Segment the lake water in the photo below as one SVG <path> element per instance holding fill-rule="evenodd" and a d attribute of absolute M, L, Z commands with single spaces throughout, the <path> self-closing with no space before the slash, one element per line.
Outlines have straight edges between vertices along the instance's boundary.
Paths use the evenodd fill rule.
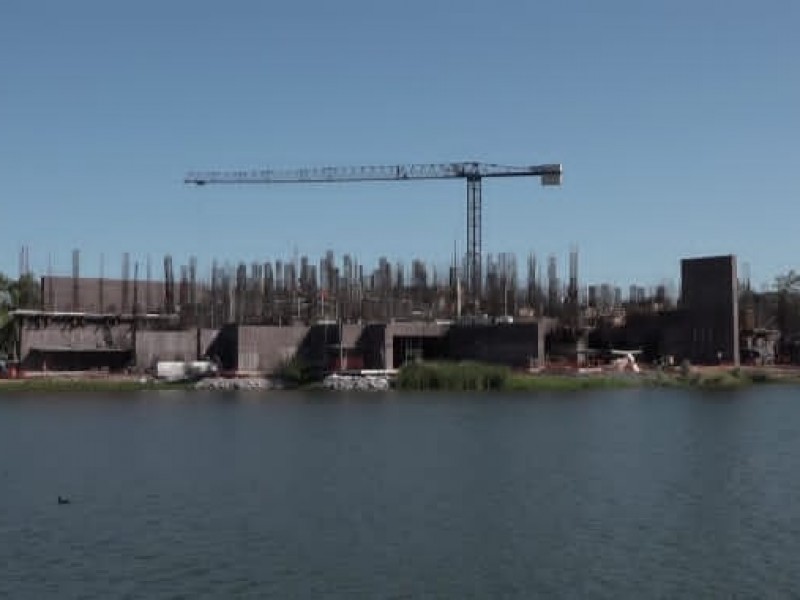
<path fill-rule="evenodd" d="M 603 598 L 798 597 L 800 590 L 800 388 L 765 386 L 738 392 L 709 393 L 653 389 L 534 395 L 226 393 L 155 392 L 112 395 L 21 395 L 0 397 L 0 597 L 19 599 L 68 598 Z M 71 505 L 57 505 L 58 495 L 70 497 Z"/>

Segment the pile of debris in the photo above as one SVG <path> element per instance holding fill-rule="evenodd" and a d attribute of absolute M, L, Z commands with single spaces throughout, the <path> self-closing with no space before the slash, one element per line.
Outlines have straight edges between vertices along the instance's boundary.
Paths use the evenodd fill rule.
<path fill-rule="evenodd" d="M 380 391 L 389 390 L 390 386 L 389 378 L 385 376 L 342 375 L 338 374 L 333 374 L 326 377 L 323 381 L 323 387 L 330 390 L 341 391 L 351 391 L 355 390 L 362 391 Z"/>
<path fill-rule="evenodd" d="M 275 389 L 276 387 L 271 380 L 264 378 L 228 378 L 216 377 L 214 378 L 206 378 L 197 382 L 194 387 L 199 390 L 231 391 L 238 390 L 266 390 Z"/>

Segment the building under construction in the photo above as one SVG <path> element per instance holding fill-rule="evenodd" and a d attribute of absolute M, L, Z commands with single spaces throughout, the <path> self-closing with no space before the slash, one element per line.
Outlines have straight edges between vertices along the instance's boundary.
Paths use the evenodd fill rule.
<path fill-rule="evenodd" d="M 408 263 L 381 258 L 370 268 L 350 254 L 343 254 L 339 260 L 331 250 L 315 261 L 307 256 L 232 264 L 213 261 L 200 273 L 196 259 L 190 258 L 187 264 L 174 266 L 172 256 L 163 257 L 163 271 L 155 275 L 150 258 L 143 267 L 126 253 L 122 258 L 121 277 L 103 277 L 103 265 L 99 277 L 81 276 L 80 254 L 74 251 L 72 275 L 47 274 L 41 278 L 37 298 L 21 308 L 55 312 L 75 312 L 103 315 L 174 315 L 184 326 L 217 327 L 227 323 L 254 325 L 308 324 L 329 319 L 352 323 L 398 319 L 524 319 L 558 317 L 575 324 L 580 320 L 581 296 L 577 272 L 578 254 L 575 248 L 570 253 L 566 284 L 558 275 L 557 259 L 553 254 L 547 258 L 547 277 L 543 278 L 541 264 L 533 253 L 527 257 L 527 280 L 513 253 L 487 254 L 477 304 L 481 311 L 467 310 L 464 301 L 468 258 L 453 256 L 450 264 L 433 266 L 417 258 Z"/>
<path fill-rule="evenodd" d="M 415 358 L 448 358 L 496 361 L 518 367 L 541 365 L 548 358 L 574 355 L 580 345 L 647 346 L 652 357 L 667 353 L 701 362 L 723 355 L 726 362 L 737 360 L 733 319 L 723 332 L 706 314 L 735 314 L 735 261 L 716 259 L 683 262 L 681 304 L 676 307 L 663 285 L 651 290 L 633 285 L 626 303 L 618 287 L 603 285 L 581 287 L 578 277 L 578 251 L 571 249 L 565 281 L 560 278 L 557 257 L 549 256 L 543 265 L 534 254 L 528 257 L 524 281 L 514 254 L 487 255 L 479 300 L 483 313 L 472 314 L 462 309 L 464 262 L 455 256 L 447 267 L 432 267 L 417 259 L 406 265 L 383 258 L 371 269 L 346 253 L 338 261 L 332 251 L 315 261 L 305 256 L 232 265 L 213 262 L 201 277 L 195 258 L 176 268 L 170 255 L 158 263 L 164 269 L 156 276 L 149 259 L 142 267 L 124 254 L 120 278 L 82 277 L 78 252 L 74 252 L 72 274 L 42 276 L 36 300 L 15 313 L 18 325 L 15 353 L 28 368 L 66 369 L 87 368 L 151 368 L 157 360 L 213 358 L 232 371 L 268 372 L 298 353 L 323 368 L 344 360 L 354 367 L 391 368 Z M 692 275 L 700 266 L 717 269 L 724 262 L 726 272 L 718 299 L 698 287 L 723 279 Z M 699 336 L 713 336 L 714 353 L 698 346 Z"/>

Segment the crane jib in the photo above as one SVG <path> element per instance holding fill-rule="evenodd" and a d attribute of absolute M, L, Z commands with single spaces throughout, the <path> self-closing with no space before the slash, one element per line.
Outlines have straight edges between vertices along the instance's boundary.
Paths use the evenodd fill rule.
<path fill-rule="evenodd" d="M 332 167 L 306 168 L 278 170 L 274 169 L 260 169 L 229 171 L 190 172 L 185 179 L 186 183 L 199 185 L 212 184 L 249 184 L 354 182 L 365 181 L 396 181 L 463 178 L 467 180 L 467 280 L 473 309 L 477 315 L 481 301 L 482 211 L 481 179 L 487 177 L 510 177 L 539 176 L 543 186 L 561 185 L 563 169 L 561 164 L 549 164 L 529 166 L 511 166 L 474 162 L 455 162 L 455 163 L 382 166 Z"/>
<path fill-rule="evenodd" d="M 561 185 L 562 167 L 559 163 L 534 166 L 509 166 L 472 162 L 461 163 L 423 164 L 384 166 L 330 167 L 287 169 L 261 169 L 222 171 L 192 172 L 187 175 L 184 182 L 200 185 L 212 183 L 302 183 L 325 182 L 389 181 L 432 179 L 479 179 L 485 177 L 502 177 L 541 176 L 543 185 Z"/>

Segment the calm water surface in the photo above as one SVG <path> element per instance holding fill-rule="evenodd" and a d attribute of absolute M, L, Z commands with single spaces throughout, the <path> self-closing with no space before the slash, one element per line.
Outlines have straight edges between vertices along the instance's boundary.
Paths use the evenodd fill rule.
<path fill-rule="evenodd" d="M 22 395 L 0 397 L 0 597 L 19 598 L 558 598 L 800 597 L 800 395 L 796 388 L 762 387 L 731 394 L 660 390 L 610 391 L 552 395 L 331 395 L 161 392 L 126 395 Z M 70 496 L 72 505 L 57 506 L 57 495 Z"/>

